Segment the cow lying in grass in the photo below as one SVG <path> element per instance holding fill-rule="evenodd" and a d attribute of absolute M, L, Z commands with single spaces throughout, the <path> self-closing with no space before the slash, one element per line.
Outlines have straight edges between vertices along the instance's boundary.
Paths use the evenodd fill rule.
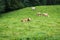
<path fill-rule="evenodd" d="M 41 16 L 41 13 L 39 12 L 38 11 L 37 16 Z"/>
<path fill-rule="evenodd" d="M 20 21 L 22 22 L 26 22 L 31 21 L 31 18 L 25 18 Z"/>
<path fill-rule="evenodd" d="M 49 17 L 48 13 L 44 13 L 42 14 L 39 12 L 37 12 L 37 16 L 42 16 L 40 15 L 45 16 Z"/>
<path fill-rule="evenodd" d="M 43 13 L 43 16 L 45 16 L 49 17 L 48 13 Z"/>

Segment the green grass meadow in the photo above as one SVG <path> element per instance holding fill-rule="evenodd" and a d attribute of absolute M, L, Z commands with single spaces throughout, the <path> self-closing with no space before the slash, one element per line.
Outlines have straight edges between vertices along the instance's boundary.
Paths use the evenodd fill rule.
<path fill-rule="evenodd" d="M 60 40 L 60 5 L 56 5 L 52 6 L 53 5 L 49 6 L 36 6 L 36 9 L 34 11 L 30 8 L 32 7 L 27 7 L 22 9 L 10 12 L 2 14 L 1 16 L 0 14 L 0 40 Z M 35 15 L 38 13 L 36 12 L 41 12 L 43 14 L 44 13 L 48 13 L 49 15 L 49 17 L 43 16 L 39 16 Z M 27 22 L 21 22 L 21 18 L 22 20 L 24 18 L 31 18 L 31 21 Z"/>

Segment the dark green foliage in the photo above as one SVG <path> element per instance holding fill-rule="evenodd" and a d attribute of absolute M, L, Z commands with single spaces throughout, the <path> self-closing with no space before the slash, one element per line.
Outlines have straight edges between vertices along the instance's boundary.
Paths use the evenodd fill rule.
<path fill-rule="evenodd" d="M 27 7 L 31 6 L 44 5 L 49 5 L 54 4 L 52 5 L 56 4 L 60 4 L 60 0 L 0 0 L 0 13 L 2 10 L 2 12 L 6 11 L 5 12 L 17 9 Z"/>
<path fill-rule="evenodd" d="M 0 12 L 3 11 L 4 11 L 4 6 L 5 8 L 4 2 L 1 0 L 0 1 Z"/>
<path fill-rule="evenodd" d="M 52 5 L 51 4 L 53 5 L 56 4 L 60 4 L 60 0 L 48 0 L 50 1 L 47 0 L 47 4 L 50 5 L 48 4 Z"/>

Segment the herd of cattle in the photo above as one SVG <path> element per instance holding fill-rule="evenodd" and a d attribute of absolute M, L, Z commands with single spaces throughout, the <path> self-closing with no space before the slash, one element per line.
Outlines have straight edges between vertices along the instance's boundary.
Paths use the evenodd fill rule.
<path fill-rule="evenodd" d="M 36 15 L 38 16 L 42 16 L 40 15 L 44 16 L 49 17 L 48 13 L 45 13 L 41 14 L 41 12 L 37 12 Z M 33 20 L 30 18 L 24 18 L 20 21 L 23 22 L 27 22 Z M 33 10 L 34 10 L 37 8 L 35 7 L 30 8 Z"/>

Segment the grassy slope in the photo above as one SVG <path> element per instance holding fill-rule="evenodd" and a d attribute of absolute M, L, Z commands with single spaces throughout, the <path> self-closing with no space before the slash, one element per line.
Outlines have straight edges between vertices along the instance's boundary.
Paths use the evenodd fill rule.
<path fill-rule="evenodd" d="M 57 6 L 36 6 L 36 10 L 34 11 L 31 10 L 31 7 L 29 7 L 19 10 L 12 12 L 4 14 L 0 17 L 0 40 L 19 40 L 21 39 L 26 40 L 30 40 L 28 39 L 33 40 L 41 40 L 39 39 L 43 40 L 47 39 L 48 40 L 60 40 L 60 13 L 59 15 L 60 11 L 60 6 L 59 5 Z M 47 12 L 48 13 L 50 17 L 41 16 L 37 16 L 36 14 L 39 10 L 41 13 Z M 29 22 L 27 22 L 25 23 L 21 22 L 21 19 L 26 18 L 28 18 L 29 17 L 33 19 Z"/>

